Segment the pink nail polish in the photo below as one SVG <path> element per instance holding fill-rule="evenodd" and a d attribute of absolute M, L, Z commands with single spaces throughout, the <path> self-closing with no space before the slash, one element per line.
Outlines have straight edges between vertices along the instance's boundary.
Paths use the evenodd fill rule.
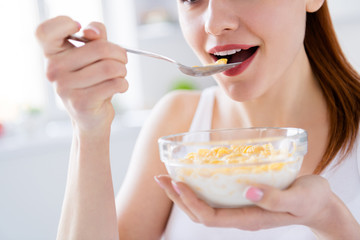
<path fill-rule="evenodd" d="M 158 176 L 154 176 L 154 179 L 161 188 L 164 189 L 164 187 L 160 180 L 156 177 Z"/>
<path fill-rule="evenodd" d="M 247 187 L 244 192 L 244 197 L 251 201 L 256 202 L 261 200 L 264 194 L 263 191 L 257 188 L 253 187 L 249 186 L 251 187 Z"/>
<path fill-rule="evenodd" d="M 172 183 L 172 185 L 174 189 L 178 195 L 181 195 L 181 192 L 177 184 L 175 183 L 177 182 L 171 181 Z"/>
<path fill-rule="evenodd" d="M 76 21 L 77 27 L 78 25 L 78 30 L 80 30 L 82 26 L 81 25 L 80 23 Z"/>
<path fill-rule="evenodd" d="M 84 29 L 91 30 L 96 34 L 99 35 L 100 33 L 99 29 L 98 29 L 95 27 L 90 25 L 88 26 Z"/>

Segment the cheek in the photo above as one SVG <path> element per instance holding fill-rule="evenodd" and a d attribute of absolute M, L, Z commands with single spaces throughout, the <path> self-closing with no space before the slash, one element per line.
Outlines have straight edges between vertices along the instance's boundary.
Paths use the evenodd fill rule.
<path fill-rule="evenodd" d="M 279 4 L 280 6 L 276 8 L 272 8 L 268 14 L 260 12 L 256 22 L 254 28 L 262 30 L 264 39 L 265 47 L 270 48 L 280 48 L 284 50 L 283 53 L 287 52 L 291 52 L 295 50 L 300 48 L 303 43 L 305 33 L 306 13 L 305 6 L 302 1 L 292 0 L 294 1 L 287 1 L 287 3 Z"/>
<path fill-rule="evenodd" d="M 181 29 L 184 37 L 187 43 L 199 58 L 199 54 L 201 50 L 204 46 L 205 36 L 203 29 L 202 20 L 198 18 L 200 17 L 193 18 L 181 16 L 180 15 L 179 20 Z"/>
<path fill-rule="evenodd" d="M 262 44 L 261 52 L 264 57 L 261 61 L 265 61 L 264 66 L 270 70 L 275 77 L 278 77 L 296 58 L 298 54 L 303 48 L 303 42 L 305 34 L 306 16 L 306 11 L 305 7 L 302 3 L 302 1 L 292 0 L 294 1 L 289 1 L 276 8 L 272 8 L 264 12 L 256 12 L 257 15 L 255 19 L 252 23 L 252 29 L 257 32 L 257 35 L 260 36 Z"/>

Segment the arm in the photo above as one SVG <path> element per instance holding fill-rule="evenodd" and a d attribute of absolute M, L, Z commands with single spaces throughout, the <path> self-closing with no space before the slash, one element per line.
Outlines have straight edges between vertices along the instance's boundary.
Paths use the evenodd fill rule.
<path fill-rule="evenodd" d="M 118 92 L 123 92 L 127 90 L 127 83 L 125 79 L 126 71 L 125 65 L 127 60 L 125 50 L 106 41 L 106 32 L 104 26 L 99 23 L 92 23 L 89 28 L 84 30 L 84 36 L 92 41 L 84 46 L 76 48 L 67 41 L 66 37 L 79 31 L 81 27 L 74 21 L 67 17 L 58 17 L 48 20 L 39 26 L 36 33 L 48 60 L 47 75 L 49 80 L 53 82 L 72 120 L 74 133 L 69 166 L 68 177 L 62 212 L 58 232 L 58 239 L 118 239 L 115 205 L 109 158 L 109 140 L 111 123 L 114 116 L 114 112 L 111 102 L 111 97 Z"/>
<path fill-rule="evenodd" d="M 323 222 L 319 221 L 313 223 L 309 226 L 318 238 L 320 240 L 328 240 L 345 239 L 354 240 L 359 238 L 360 234 L 360 225 L 355 219 L 342 201 L 336 195 L 332 193 L 332 196 L 329 200 L 327 210 L 322 218 L 324 220 Z"/>
<path fill-rule="evenodd" d="M 159 239 L 163 233 L 166 226 L 172 205 L 171 201 L 161 189 L 157 185 L 153 177 L 160 174 L 167 174 L 164 164 L 160 161 L 159 148 L 157 141 L 159 137 L 180 132 L 188 131 L 199 98 L 199 94 L 195 92 L 180 91 L 180 92 L 171 93 L 166 96 L 157 104 L 140 132 L 127 173 L 126 177 L 116 199 L 118 222 L 120 238 L 129 239 Z"/>
<path fill-rule="evenodd" d="M 114 195 L 111 175 L 109 155 L 109 130 L 104 130 L 104 134 L 99 134 L 95 136 L 87 136 L 80 133 L 74 133 L 66 189 L 60 221 L 57 239 L 118 239 L 117 232 Z"/>

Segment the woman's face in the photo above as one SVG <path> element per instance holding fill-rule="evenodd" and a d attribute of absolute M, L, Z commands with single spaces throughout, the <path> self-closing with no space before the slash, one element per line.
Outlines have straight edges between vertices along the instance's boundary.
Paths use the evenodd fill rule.
<path fill-rule="evenodd" d="M 186 41 L 204 64 L 214 63 L 218 58 L 226 57 L 231 62 L 244 61 L 240 66 L 219 74 L 215 75 L 216 80 L 225 90 L 231 98 L 240 101 L 250 100 L 258 97 L 265 93 L 272 86 L 288 76 L 292 70 L 294 63 L 299 64 L 306 59 L 303 44 L 306 20 L 307 0 L 177 0 L 180 24 Z"/>

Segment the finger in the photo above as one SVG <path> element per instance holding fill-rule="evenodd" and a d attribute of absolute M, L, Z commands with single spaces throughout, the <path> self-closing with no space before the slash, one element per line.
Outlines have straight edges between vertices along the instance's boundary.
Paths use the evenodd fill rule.
<path fill-rule="evenodd" d="M 100 102 L 110 98 L 112 98 L 113 95 L 117 93 L 123 93 L 127 91 L 129 86 L 128 81 L 124 78 L 115 78 L 103 82 L 97 85 L 84 89 L 82 89 L 82 93 L 84 96 L 84 98 L 89 99 L 89 97 Z"/>
<path fill-rule="evenodd" d="M 126 79 L 120 78 L 115 78 L 103 82 L 95 86 L 90 87 L 85 89 L 63 89 L 59 87 L 59 86 L 55 84 L 56 90 L 59 96 L 68 99 L 73 109 L 74 109 L 79 113 L 85 112 L 90 109 L 94 109 L 100 106 L 107 100 L 111 99 L 112 96 L 117 93 L 122 93 L 128 90 L 128 83 Z"/>
<path fill-rule="evenodd" d="M 58 54 L 54 56 L 49 60 L 48 65 L 48 69 L 55 71 L 63 72 L 76 71 L 100 60 L 105 59 L 118 61 L 125 64 L 128 62 L 126 50 L 115 44 L 108 42 L 105 40 L 97 40 L 88 43 L 82 47 L 74 48 L 73 50 Z"/>
<path fill-rule="evenodd" d="M 257 230 L 274 227 L 275 226 L 282 226 L 288 224 L 292 216 L 287 213 L 278 213 L 270 212 L 255 206 L 239 208 L 212 208 L 207 203 L 196 197 L 189 187 L 182 183 L 177 182 L 178 191 L 181 192 L 180 196 L 183 202 L 190 211 L 198 218 L 200 222 L 209 227 L 228 227 L 237 228 L 245 230 Z"/>
<path fill-rule="evenodd" d="M 56 54 L 74 46 L 65 39 L 70 35 L 80 31 L 81 25 L 77 22 L 68 17 L 64 16 L 58 16 L 60 17 L 53 18 L 46 21 L 39 25 L 36 31 L 36 36 L 43 48 L 43 50 L 46 56 L 50 56 Z"/>
<path fill-rule="evenodd" d="M 178 181 L 175 187 L 177 190 L 184 205 L 195 217 L 201 223 L 209 227 L 226 227 L 237 228 L 245 230 L 251 230 L 251 231 L 287 225 L 291 223 L 298 223 L 297 218 L 288 213 L 277 212 L 273 212 L 254 206 L 238 208 L 212 208 L 205 202 L 197 197 L 187 185 Z"/>
<path fill-rule="evenodd" d="M 83 37 L 89 40 L 95 40 L 102 39 L 106 40 L 107 38 L 107 34 L 105 25 L 99 22 L 91 22 L 83 31 Z"/>
<path fill-rule="evenodd" d="M 177 190 L 183 203 L 190 212 L 202 223 L 208 226 L 212 226 L 213 219 L 216 218 L 216 210 L 210 206 L 202 200 L 198 198 L 194 192 L 184 183 L 180 182 L 173 183 L 175 189 Z"/>
<path fill-rule="evenodd" d="M 176 186 L 174 189 L 174 186 L 170 177 L 165 175 L 162 175 L 155 177 L 156 182 L 157 181 L 161 188 L 163 188 L 169 198 L 182 210 L 195 222 L 198 222 L 198 220 L 194 214 L 190 211 L 182 201 L 177 191 Z"/>
<path fill-rule="evenodd" d="M 238 208 L 212 208 L 205 202 L 196 197 L 196 196 L 187 185 L 178 182 L 177 185 L 178 191 L 181 193 L 180 196 L 183 202 L 190 211 L 198 218 L 200 222 L 209 227 L 228 227 L 237 228 L 245 230 L 258 230 L 287 225 L 296 222 L 296 217 L 286 212 L 273 212 L 254 206 Z"/>
<path fill-rule="evenodd" d="M 299 217 L 311 217 L 318 214 L 319 211 L 324 208 L 329 200 L 332 193 L 329 183 L 326 179 L 318 175 L 306 175 L 300 177 L 296 179 L 292 185 L 287 189 L 283 191 L 283 200 L 284 208 L 289 212 Z"/>
<path fill-rule="evenodd" d="M 250 230 L 252 231 L 277 227 L 297 223 L 296 218 L 290 214 L 286 213 L 278 212 L 271 212 L 256 206 L 248 206 L 244 207 L 231 209 L 223 208 L 225 209 L 216 209 L 216 222 L 220 223 L 219 227 L 229 227 L 238 228 L 244 230 Z"/>
<path fill-rule="evenodd" d="M 244 195 L 247 199 L 251 201 L 256 205 L 264 209 L 275 212 L 284 212 L 293 213 L 296 208 L 298 207 L 301 202 L 303 197 L 300 196 L 290 188 L 289 189 L 281 190 L 267 185 L 263 185 L 257 184 L 249 187 L 245 190 Z"/>
<path fill-rule="evenodd" d="M 118 78 L 124 78 L 127 74 L 125 65 L 117 61 L 105 59 L 95 63 L 85 68 L 79 70 L 75 72 L 61 72 L 52 74 L 49 69 L 47 78 L 48 77 L 50 81 L 57 81 L 59 86 L 66 88 L 70 88 L 77 89 L 90 87 L 98 84 L 109 79 Z"/>

